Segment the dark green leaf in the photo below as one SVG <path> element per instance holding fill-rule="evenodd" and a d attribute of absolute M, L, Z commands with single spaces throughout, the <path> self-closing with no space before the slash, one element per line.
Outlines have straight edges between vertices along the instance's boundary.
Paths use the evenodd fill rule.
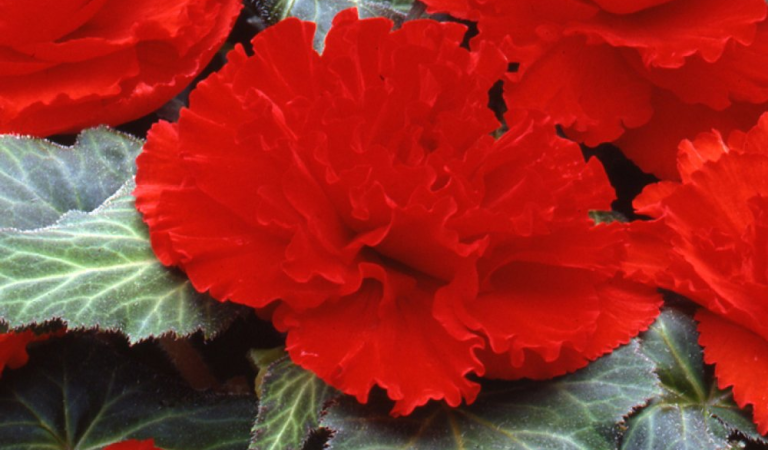
<path fill-rule="evenodd" d="M 269 365 L 262 382 L 262 393 L 258 416 L 253 429 L 253 437 L 250 448 L 254 450 L 299 450 L 313 429 L 317 428 L 320 414 L 324 404 L 338 393 L 311 373 L 293 364 L 289 358 L 285 356 Z"/>
<path fill-rule="evenodd" d="M 473 405 L 453 409 L 440 404 L 427 405 L 406 418 L 392 418 L 387 415 L 388 405 L 384 402 L 375 402 L 368 406 L 359 405 L 353 399 L 345 398 L 337 405 L 331 406 L 320 423 L 334 432 L 329 448 L 339 450 L 453 449 L 558 450 L 580 449 L 598 450 L 615 448 L 621 423 L 626 415 L 660 392 L 651 362 L 639 353 L 639 345 L 634 342 L 597 361 L 581 371 L 546 382 L 504 382 L 486 383 L 477 401 Z"/>
<path fill-rule="evenodd" d="M 166 450 L 242 450 L 248 446 L 250 424 L 255 414 L 255 398 L 251 396 L 222 396 L 196 392 L 175 380 L 161 376 L 133 361 L 117 354 L 108 346 L 90 338 L 69 336 L 47 342 L 31 350 L 31 362 L 21 369 L 4 372 L 0 387 L 0 445 L 5 450 L 97 450 L 106 445 L 128 439 L 155 439 L 156 445 Z"/>
<path fill-rule="evenodd" d="M 643 335 L 642 350 L 657 366 L 656 372 L 665 389 L 667 397 L 681 403 L 697 403 L 706 399 L 708 395 L 708 388 L 704 380 L 704 367 L 701 348 L 698 344 L 698 336 L 695 323 L 687 316 L 674 310 L 665 310 L 647 332 Z"/>
<path fill-rule="evenodd" d="M 372 17 L 387 17 L 399 25 L 405 19 L 415 0 L 266 0 L 257 2 L 257 8 L 260 12 L 261 18 L 269 23 L 274 23 L 287 17 L 296 17 L 300 19 L 314 22 L 318 25 L 314 43 L 315 47 L 319 52 L 323 49 L 325 37 L 330 29 L 333 19 L 338 12 L 352 7 L 356 7 L 361 18 Z"/>
<path fill-rule="evenodd" d="M 255 391 L 258 398 L 261 399 L 263 395 L 264 380 L 267 374 L 270 373 L 270 368 L 273 363 L 285 357 L 286 353 L 284 347 L 275 347 L 277 348 L 261 349 L 251 349 L 248 355 L 248 358 L 253 366 L 257 371 L 257 376 L 255 382 Z"/>
<path fill-rule="evenodd" d="M 707 375 L 704 366 L 695 323 L 690 317 L 671 309 L 664 312 L 643 337 L 642 351 L 657 365 L 656 371 L 665 390 L 662 395 L 652 400 L 649 405 L 636 413 L 628 422 L 628 429 L 623 438 L 621 450 L 653 450 L 661 448 L 672 450 L 710 450 L 740 447 L 743 443 L 729 441 L 730 434 L 735 431 L 754 440 L 766 441 L 756 431 L 749 417 L 734 404 L 729 391 L 721 391 Z"/>
<path fill-rule="evenodd" d="M 183 274 L 164 267 L 157 261 L 150 246 L 147 230 L 134 206 L 132 191 L 133 158 L 139 144 L 131 138 L 103 128 L 83 133 L 76 148 L 60 148 L 36 139 L 11 137 L 0 142 L 13 143 L 12 147 L 3 148 L 0 154 L 23 162 L 13 174 L 20 177 L 16 185 L 7 179 L 0 186 L 0 198 L 26 201 L 24 195 L 35 196 L 30 203 L 43 203 L 56 206 L 25 209 L 16 207 L 15 222 L 39 225 L 51 219 L 47 214 L 68 210 L 52 225 L 29 230 L 10 228 L 0 229 L 0 320 L 15 328 L 59 319 L 70 328 L 96 328 L 122 331 L 133 341 L 170 333 L 185 335 L 201 330 L 209 337 L 229 324 L 240 309 L 220 303 L 196 292 Z M 49 182 L 35 181 L 44 176 L 31 170 L 36 161 L 52 171 Z M 119 179 L 123 179 L 111 197 L 105 194 Z M 121 168 L 119 173 L 109 169 L 110 162 Z M 89 180 L 86 173 L 91 173 L 95 180 Z M 32 186 L 27 190 L 21 189 L 28 183 Z M 97 201 L 101 206 L 90 208 Z"/>

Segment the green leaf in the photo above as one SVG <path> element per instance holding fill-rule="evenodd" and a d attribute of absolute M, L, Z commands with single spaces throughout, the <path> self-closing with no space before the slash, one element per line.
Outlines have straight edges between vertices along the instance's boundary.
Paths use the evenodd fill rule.
<path fill-rule="evenodd" d="M 140 144 L 134 139 L 103 128 L 84 132 L 75 148 L 61 148 L 36 139 L 12 137 L 0 142 L 13 145 L 0 148 L 0 154 L 12 157 L 30 170 L 14 170 L 19 181 L 16 185 L 7 179 L 0 184 L 0 198 L 17 203 L 34 194 L 31 203 L 45 203 L 57 207 L 32 209 L 16 208 L 15 222 L 37 225 L 50 220 L 49 210 L 55 212 L 68 210 L 51 225 L 34 229 L 0 228 L 0 320 L 15 328 L 59 320 L 70 328 L 95 328 L 123 331 L 132 342 L 164 334 L 188 335 L 201 329 L 206 336 L 213 335 L 228 325 L 242 309 L 228 304 L 222 304 L 196 292 L 182 272 L 163 267 L 155 257 L 150 245 L 147 230 L 134 206 L 132 191 L 133 158 Z M 46 168 L 33 173 L 34 160 L 51 169 L 50 181 L 44 182 Z M 105 194 L 119 179 L 123 178 L 111 197 Z M 85 212 L 97 201 L 100 206 Z"/>
<path fill-rule="evenodd" d="M 286 353 L 284 347 L 275 347 L 277 348 L 261 349 L 252 349 L 249 351 L 248 358 L 253 366 L 257 371 L 257 376 L 255 380 L 255 393 L 260 400 L 263 396 L 263 392 L 264 380 L 267 374 L 270 373 L 270 368 L 273 363 L 285 357 Z"/>
<path fill-rule="evenodd" d="M 361 18 L 372 17 L 386 17 L 394 21 L 397 26 L 405 20 L 415 0 L 265 0 L 256 2 L 256 7 L 262 20 L 268 23 L 274 23 L 287 17 L 296 17 L 302 20 L 311 21 L 317 23 L 317 30 L 314 40 L 314 46 L 318 51 L 322 51 L 326 35 L 330 29 L 333 19 L 338 12 L 352 7 L 356 7 Z"/>
<path fill-rule="evenodd" d="M 648 406 L 637 412 L 628 422 L 628 428 L 623 438 L 621 450 L 687 449 L 706 450 L 712 449 L 739 448 L 745 443 L 729 440 L 734 431 L 755 441 L 768 442 L 758 434 L 747 413 L 739 409 L 732 400 L 730 391 L 720 391 L 705 370 L 695 322 L 683 313 L 670 309 L 662 313 L 655 323 L 643 336 L 642 350 L 657 366 L 656 372 L 664 389 L 663 394 L 653 399 Z"/>
<path fill-rule="evenodd" d="M 642 350 L 657 366 L 656 372 L 665 389 L 666 397 L 679 403 L 700 402 L 708 396 L 708 387 L 704 380 L 704 366 L 701 349 L 697 342 L 698 336 L 695 323 L 688 316 L 674 310 L 665 310 L 651 327 L 643 336 Z"/>
<path fill-rule="evenodd" d="M 253 428 L 253 438 L 249 448 L 253 450 L 300 450 L 312 431 L 317 428 L 320 414 L 325 404 L 339 393 L 311 373 L 293 364 L 286 355 L 269 365 L 263 378 L 261 400 L 258 416 Z"/>
<path fill-rule="evenodd" d="M 31 359 L 29 365 L 17 370 L 5 371 L 0 382 L 0 441 L 4 450 L 97 450 L 106 445 L 128 439 L 154 439 L 157 446 L 167 450 L 243 450 L 248 444 L 250 424 L 255 413 L 255 398 L 251 396 L 228 396 L 199 393 L 174 379 L 164 377 L 126 357 L 119 355 L 110 347 L 91 338 L 68 336 L 61 339 L 54 339 L 31 350 Z"/>
<path fill-rule="evenodd" d="M 634 341 L 576 373 L 545 382 L 522 381 L 485 383 L 480 395 L 474 404 L 454 409 L 441 404 L 431 404 L 404 418 L 391 418 L 387 414 L 390 405 L 379 397 L 367 407 L 347 398 L 329 408 L 321 423 L 333 433 L 329 448 L 339 450 L 450 449 L 561 450 L 607 450 L 615 448 L 620 427 L 625 416 L 660 392 L 651 361 L 639 353 L 639 345 Z"/>
<path fill-rule="evenodd" d="M 621 212 L 616 211 L 590 210 L 588 214 L 595 224 L 606 223 L 611 223 L 616 221 L 621 222 L 628 222 L 628 220 Z"/>
<path fill-rule="evenodd" d="M 134 206 L 132 195 L 133 183 L 129 182 L 100 207 L 89 213 L 75 211 L 67 213 L 53 226 L 37 230 L 0 232 L 0 317 L 13 328 L 59 319 L 70 328 L 93 328 L 122 331 L 134 342 L 154 336 L 170 333 L 185 335 L 202 329 L 206 335 L 214 334 L 232 321 L 239 309 L 232 305 L 219 303 L 195 291 L 184 274 L 164 267 L 157 260 L 149 244 L 146 228 Z"/>
<path fill-rule="evenodd" d="M 140 140 L 104 127 L 84 131 L 72 147 L 63 147 L 42 139 L 0 134 L 0 212 L 0 228 L 34 229 L 50 225 L 57 221 L 61 215 L 71 210 L 92 211 L 122 186 L 134 172 L 134 160 L 141 150 L 142 144 Z"/>

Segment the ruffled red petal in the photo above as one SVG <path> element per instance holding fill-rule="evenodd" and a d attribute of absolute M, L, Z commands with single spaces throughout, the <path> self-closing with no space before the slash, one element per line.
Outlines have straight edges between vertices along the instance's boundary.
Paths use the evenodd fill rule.
<path fill-rule="evenodd" d="M 489 347 L 480 354 L 488 376 L 507 379 L 524 378 L 544 379 L 570 372 L 585 366 L 590 361 L 625 343 L 650 325 L 658 314 L 661 301 L 654 289 L 629 282 L 610 280 L 585 270 L 569 269 L 531 264 L 515 264 L 496 274 L 507 286 L 498 286 L 494 294 L 480 296 L 472 306 L 472 315 L 488 337 Z"/>
<path fill-rule="evenodd" d="M 678 171 L 677 150 L 680 142 L 685 139 L 694 139 L 697 135 L 716 129 L 726 136 L 733 130 L 746 129 L 756 122 L 765 109 L 765 105 L 745 103 L 736 103 L 723 111 L 716 111 L 703 105 L 690 105 L 682 102 L 671 94 L 656 91 L 652 101 L 654 115 L 648 123 L 640 128 L 627 130 L 616 142 L 617 146 L 634 162 L 642 169 L 665 180 L 680 180 L 680 175 Z"/>
<path fill-rule="evenodd" d="M 580 325 L 587 330 L 582 341 L 564 341 L 555 347 L 557 351 L 549 350 L 549 354 L 534 348 L 524 348 L 517 358 L 510 359 L 508 354 L 495 353 L 488 349 L 481 350 L 478 354 L 485 367 L 487 377 L 510 379 L 526 378 L 545 379 L 571 372 L 585 366 L 592 360 L 614 349 L 617 345 L 626 343 L 638 333 L 647 329 L 656 317 L 662 303 L 655 289 L 647 285 L 616 279 L 592 288 L 593 292 L 588 295 L 596 313 L 589 326 Z M 551 317 L 540 325 L 551 326 Z M 556 312 L 554 316 L 561 316 L 566 310 Z"/>
<path fill-rule="evenodd" d="M 479 337 L 468 333 L 461 339 L 452 336 L 432 314 L 433 298 L 441 292 L 462 287 L 437 287 L 425 279 L 417 280 L 377 266 L 363 266 L 367 278 L 356 293 L 329 301 L 321 307 L 302 313 L 297 313 L 285 307 L 278 309 L 274 317 L 275 326 L 288 332 L 287 348 L 294 361 L 316 373 L 320 378 L 365 403 L 371 388 L 375 385 L 381 386 L 396 403 L 392 411 L 393 415 L 408 415 L 417 407 L 432 399 L 444 399 L 450 406 L 457 406 L 464 400 L 471 404 L 481 387 L 465 378 L 469 373 L 483 375 L 483 367 L 472 352 L 484 344 Z"/>
<path fill-rule="evenodd" d="M 752 404 L 754 419 L 760 433 L 768 435 L 768 380 L 765 376 L 768 371 L 768 342 L 765 337 L 754 333 L 735 323 L 722 318 L 705 310 L 700 310 L 696 315 L 696 319 L 699 323 L 698 330 L 700 334 L 699 342 L 704 348 L 704 360 L 709 364 L 714 364 L 718 385 L 722 390 L 732 386 L 734 399 L 741 408 Z"/>
<path fill-rule="evenodd" d="M 137 161 L 142 168 L 137 177 L 137 188 L 134 193 L 137 199 L 137 208 L 142 212 L 150 228 L 150 236 L 155 253 L 163 263 L 178 265 L 184 269 L 197 289 L 201 291 L 211 290 L 211 294 L 221 299 L 228 299 L 261 308 L 290 290 L 301 290 L 295 294 L 308 302 L 322 300 L 328 293 L 328 289 L 335 293 L 335 286 L 321 280 L 297 285 L 273 262 L 283 260 L 288 239 L 281 236 L 280 229 L 273 230 L 268 226 L 260 230 L 232 209 L 218 202 L 193 185 L 188 185 L 190 177 L 179 162 L 182 152 L 176 127 L 162 121 L 151 129 L 144 151 Z"/>
<path fill-rule="evenodd" d="M 475 300 L 457 304 L 438 303 L 436 312 L 446 323 L 451 323 L 453 313 L 468 328 L 482 331 L 490 347 L 479 353 L 491 376 L 507 378 L 529 377 L 544 378 L 572 371 L 623 343 L 649 324 L 658 313 L 659 297 L 652 289 L 638 290 L 638 285 L 626 284 L 625 296 L 640 307 L 634 319 L 621 322 L 616 333 L 600 318 L 610 310 L 601 299 L 601 284 L 615 288 L 622 282 L 611 279 L 623 254 L 624 230 L 617 226 L 591 227 L 578 205 L 603 205 L 608 208 L 613 197 L 602 169 L 595 170 L 596 160 L 584 166 L 578 146 L 556 138 L 544 128 L 522 128 L 514 128 L 497 142 L 498 158 L 490 157 L 483 168 L 487 188 L 495 185 L 490 181 L 520 179 L 514 189 L 504 189 L 502 200 L 497 200 L 495 190 L 486 189 L 489 208 L 519 224 L 512 235 L 497 236 L 498 244 L 490 247 L 478 263 L 480 292 Z M 540 148 L 549 148 L 554 150 L 539 154 Z M 574 209 L 560 209 L 569 204 Z"/>
<path fill-rule="evenodd" d="M 721 111 L 737 102 L 760 104 L 768 101 L 768 76 L 765 72 L 768 67 L 768 22 L 761 22 L 754 40 L 748 46 L 731 41 L 718 58 L 710 61 L 698 56 L 687 59 L 683 66 L 671 68 L 652 68 L 643 74 L 657 87 L 670 92 L 687 104 L 699 104 L 706 105 L 714 110 Z M 765 3 L 759 2 L 763 8 Z"/>
<path fill-rule="evenodd" d="M 624 262 L 626 272 L 638 280 L 650 281 L 684 295 L 706 308 L 697 314 L 706 361 L 715 364 L 720 387 L 733 386 L 738 405 L 753 404 L 755 411 L 755 419 L 762 433 L 768 432 L 768 387 L 758 375 L 762 369 L 760 359 L 768 356 L 768 326 L 765 321 L 768 312 L 768 219 L 768 115 L 763 115 L 757 125 L 748 132 L 735 131 L 726 140 L 716 131 L 699 135 L 695 140 L 683 142 L 679 147 L 678 160 L 681 182 L 667 182 L 648 187 L 634 203 L 640 212 L 659 219 L 650 223 L 635 223 L 630 226 L 631 243 L 628 257 Z"/>
<path fill-rule="evenodd" d="M 32 330 L 28 330 L 21 332 L 11 332 L 0 334 L 0 374 L 5 367 L 16 369 L 26 364 L 29 358 L 26 348 L 28 344 L 35 341 L 47 339 L 47 335 L 38 336 Z"/>
<path fill-rule="evenodd" d="M 74 31 L 93 17 L 108 0 L 70 0 L 66 1 L 48 0 L 31 0 L 25 2 L 3 1 L 1 8 L 3 13 L 0 17 L 0 46 L 9 46 L 52 41 L 56 40 Z M 60 20 L 67 17 L 69 20 Z"/>
<path fill-rule="evenodd" d="M 611 13 L 618 14 L 626 14 L 638 12 L 652 7 L 670 2 L 675 0 L 591 0 L 603 9 Z"/>
<path fill-rule="evenodd" d="M 427 11 L 430 13 L 449 13 L 455 17 L 472 20 L 473 12 L 476 6 L 474 0 L 431 0 L 424 2 L 428 7 Z"/>
<path fill-rule="evenodd" d="M 615 14 L 609 9 L 582 22 L 567 25 L 567 33 L 582 34 L 597 41 L 602 41 L 617 49 L 629 48 L 637 51 L 645 66 L 652 67 L 678 68 L 688 64 L 687 59 L 693 54 L 710 63 L 718 60 L 728 44 L 750 45 L 755 40 L 756 24 L 766 18 L 766 4 L 760 0 L 744 0 L 728 3 L 717 0 L 689 0 L 657 1 L 643 2 L 631 2 L 636 11 L 628 14 L 626 2 L 622 6 L 612 1 L 611 9 L 618 7 L 624 10 L 622 14 Z"/>
<path fill-rule="evenodd" d="M 510 78 L 513 82 L 505 87 L 505 99 L 510 108 L 532 109 L 551 115 L 556 122 L 566 127 L 568 135 L 592 145 L 617 139 L 625 129 L 637 127 L 649 121 L 653 113 L 650 103 L 650 86 L 626 62 L 623 57 L 608 46 L 588 46 L 582 38 L 564 39 L 534 63 L 530 64 L 522 76 L 513 73 Z"/>
<path fill-rule="evenodd" d="M 154 446 L 154 439 L 149 439 L 143 441 L 133 440 L 129 440 L 118 443 L 112 444 L 104 448 L 104 450 L 163 450 Z"/>
<path fill-rule="evenodd" d="M 149 1 L 103 0 L 73 0 L 54 2 L 35 0 L 29 8 L 16 8 L 14 2 L 3 2 L 0 8 L 0 84 L 0 131 L 41 135 L 74 131 L 98 124 L 116 125 L 139 117 L 156 109 L 183 89 L 204 67 L 227 36 L 241 7 L 240 1 L 188 0 Z M 33 34 L 27 31 L 39 29 L 46 31 Z"/>
<path fill-rule="evenodd" d="M 650 0 L 644 1 L 604 0 L 585 2 L 570 0 L 479 1 L 449 2 L 442 0 L 425 0 L 432 10 L 445 11 L 478 21 L 479 34 L 471 42 L 475 47 L 489 41 L 497 44 L 512 62 L 519 63 L 518 71 L 509 75 L 505 91 L 507 106 L 512 109 L 533 109 L 551 116 L 564 127 L 568 136 L 592 146 L 605 142 L 614 142 L 644 170 L 665 179 L 676 179 L 675 150 L 680 140 L 692 138 L 715 127 L 725 133 L 748 126 L 764 111 L 768 95 L 767 66 L 768 26 L 765 1 L 759 0 L 741 0 L 735 3 L 725 3 L 718 0 Z"/>

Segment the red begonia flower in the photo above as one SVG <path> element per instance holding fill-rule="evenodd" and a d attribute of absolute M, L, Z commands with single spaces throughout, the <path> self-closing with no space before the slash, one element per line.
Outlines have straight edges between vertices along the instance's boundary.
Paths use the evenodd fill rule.
<path fill-rule="evenodd" d="M 664 179 L 676 179 L 675 154 L 669 150 L 684 138 L 692 138 L 716 125 L 723 133 L 749 126 L 756 121 L 768 100 L 768 27 L 765 0 L 739 0 L 731 2 L 708 0 L 424 0 L 432 11 L 444 11 L 478 22 L 479 32 L 472 45 L 488 41 L 500 44 L 510 61 L 520 63 L 519 70 L 509 75 L 504 94 L 509 107 L 543 111 L 564 127 L 568 136 L 592 146 L 605 142 L 614 142 L 642 168 Z"/>
<path fill-rule="evenodd" d="M 118 443 L 112 444 L 104 448 L 103 450 L 163 450 L 155 447 L 153 439 L 143 441 L 133 440 L 129 440 Z"/>
<path fill-rule="evenodd" d="M 241 0 L 0 0 L 0 133 L 21 133 L 42 136 L 63 132 L 75 132 L 86 127 L 101 124 L 117 125 L 146 115 L 177 95 L 207 64 L 227 36 L 241 7 Z"/>
<path fill-rule="evenodd" d="M 457 24 L 412 20 L 393 33 L 387 19 L 358 20 L 354 9 L 337 15 L 321 57 L 312 48 L 314 24 L 289 18 L 254 37 L 252 58 L 237 46 L 222 71 L 199 83 L 177 125 L 162 122 L 153 127 L 138 163 L 136 202 L 149 226 L 154 250 L 163 263 L 183 267 L 196 288 L 218 298 L 269 310 L 277 328 L 287 332 L 287 349 L 295 362 L 315 372 L 325 381 L 365 402 L 372 385 L 381 386 L 396 403 L 393 414 L 406 414 L 431 399 L 444 399 L 452 406 L 475 398 L 480 387 L 468 375 L 547 378 L 577 369 L 643 330 L 658 313 L 659 299 L 653 289 L 623 279 L 617 269 L 624 245 L 622 227 L 608 225 L 592 226 L 587 210 L 609 208 L 614 194 L 598 161 L 585 163 L 577 144 L 557 137 L 552 122 L 531 116 L 508 117 L 512 129 L 496 142 L 489 134 L 500 125 L 487 107 L 489 89 L 503 75 L 508 63 L 495 47 L 483 46 L 473 53 L 459 47 L 466 28 Z"/>
<path fill-rule="evenodd" d="M 681 293 L 706 308 L 696 316 L 700 323 L 700 342 L 704 346 L 706 362 L 716 364 L 716 374 L 721 387 L 733 386 L 734 398 L 740 406 L 753 405 L 757 424 L 762 433 L 768 433 L 768 384 L 765 380 L 765 367 L 768 360 L 768 263 L 768 115 L 763 115 L 757 125 L 747 133 L 734 131 L 725 142 L 718 131 L 702 134 L 692 141 L 684 141 L 679 146 L 678 165 L 681 182 L 668 181 L 648 186 L 634 203 L 637 211 L 660 220 L 632 223 L 634 245 L 627 266 L 635 277 Z"/>
<path fill-rule="evenodd" d="M 0 374 L 5 367 L 16 369 L 27 363 L 29 356 L 26 349 L 27 345 L 31 342 L 40 340 L 47 339 L 47 335 L 39 336 L 30 330 L 19 332 L 0 333 Z"/>

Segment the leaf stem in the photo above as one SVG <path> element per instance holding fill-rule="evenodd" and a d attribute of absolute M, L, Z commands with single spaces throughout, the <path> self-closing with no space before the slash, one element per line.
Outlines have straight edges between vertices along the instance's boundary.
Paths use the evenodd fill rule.
<path fill-rule="evenodd" d="M 207 390 L 217 388 L 219 384 L 217 380 L 213 375 L 199 352 L 191 344 L 187 339 L 178 339 L 168 336 L 164 336 L 159 339 L 159 343 L 161 347 L 167 354 L 179 373 L 190 386 L 197 390 Z"/>

